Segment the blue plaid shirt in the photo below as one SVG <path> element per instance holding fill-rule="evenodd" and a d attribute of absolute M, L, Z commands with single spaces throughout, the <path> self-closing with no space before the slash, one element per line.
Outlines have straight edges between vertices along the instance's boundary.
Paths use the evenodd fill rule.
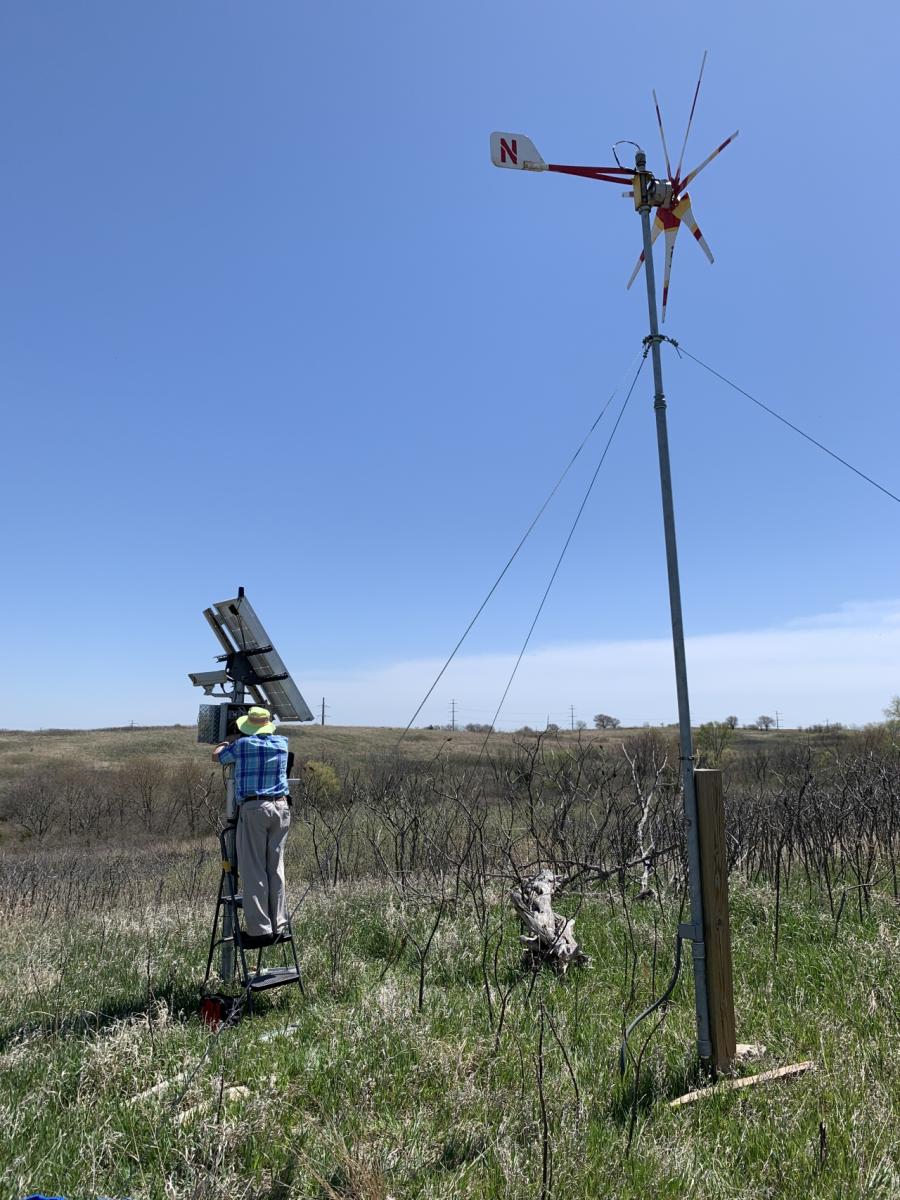
<path fill-rule="evenodd" d="M 274 796 L 286 796 L 289 791 L 287 776 L 288 750 L 287 739 L 276 734 L 243 736 L 218 754 L 218 761 L 224 764 L 231 763 L 235 764 L 234 775 L 235 799 L 238 804 L 248 795 Z"/>

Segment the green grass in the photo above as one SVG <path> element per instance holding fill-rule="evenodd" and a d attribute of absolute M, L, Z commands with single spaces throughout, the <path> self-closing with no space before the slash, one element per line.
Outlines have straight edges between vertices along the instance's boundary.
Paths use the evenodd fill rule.
<path fill-rule="evenodd" d="M 626 969 L 627 928 L 620 901 L 602 896 L 581 905 L 576 928 L 593 966 L 561 977 L 520 973 L 516 926 L 501 891 L 494 898 L 492 921 L 504 934 L 493 983 L 494 1026 L 489 1019 L 476 922 L 465 905 L 447 917 L 435 940 L 422 1011 L 417 1008 L 418 966 L 403 929 L 426 917 L 371 880 L 308 896 L 296 919 L 308 997 L 287 988 L 260 1002 L 258 1015 L 214 1037 L 195 1015 L 212 907 L 193 899 L 190 855 L 135 854 L 126 864 L 135 903 L 106 912 L 20 905 L 7 920 L 0 1002 L 0 1196 L 14 1198 L 39 1189 L 78 1200 L 99 1195 L 147 1200 L 290 1200 L 297 1197 L 537 1199 L 542 1189 L 542 1120 L 535 1067 L 543 1012 L 543 1071 L 553 1196 L 630 1198 L 895 1197 L 900 1191 L 900 1074 L 897 982 L 900 977 L 900 913 L 881 897 L 864 923 L 847 912 L 836 933 L 829 915 L 797 895 L 782 900 L 779 959 L 773 962 L 774 897 L 767 888 L 733 884 L 732 918 L 738 1039 L 765 1043 L 766 1056 L 753 1070 L 812 1057 L 813 1074 L 671 1110 L 666 1102 L 694 1085 L 692 989 L 687 965 L 667 1018 L 646 1047 L 640 1081 L 619 1082 L 616 1061 L 624 1011 L 633 1016 L 658 991 L 670 971 L 675 906 L 630 905 L 637 955 L 635 995 L 630 997 Z M 502 1032 L 497 1032 L 497 1011 L 504 988 L 512 988 Z M 186 1071 L 189 1077 L 156 1095 L 139 1094 Z M 245 1087 L 248 1094 L 219 1100 L 231 1086 Z M 213 895 L 215 861 L 203 868 Z"/>

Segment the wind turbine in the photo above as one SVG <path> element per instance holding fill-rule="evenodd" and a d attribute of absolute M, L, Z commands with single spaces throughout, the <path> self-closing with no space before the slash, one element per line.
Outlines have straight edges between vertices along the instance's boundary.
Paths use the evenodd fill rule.
<path fill-rule="evenodd" d="M 677 166 L 672 172 L 660 108 L 655 89 L 652 93 L 666 167 L 666 178 L 653 180 L 651 204 L 656 210 L 651 232 L 651 245 L 662 232 L 665 239 L 665 252 L 661 311 L 663 322 L 666 315 L 673 257 L 678 231 L 684 223 L 712 264 L 714 257 L 693 215 L 691 198 L 686 189 L 721 152 L 737 138 L 739 131 L 735 131 L 710 153 L 699 165 L 682 177 L 682 166 L 695 112 L 707 56 L 704 52 Z M 569 174 L 612 183 L 632 183 L 635 172 L 618 164 L 614 167 L 588 167 L 546 163 L 530 139 L 522 134 L 492 133 L 491 138 L 491 158 L 495 166 L 536 172 L 545 171 Z M 643 249 L 626 286 L 630 289 L 646 259 Z M 635 194 L 632 186 L 624 195 L 633 198 Z"/>
<path fill-rule="evenodd" d="M 491 134 L 491 159 L 495 166 L 523 171 L 563 173 L 611 183 L 630 183 L 629 196 L 641 218 L 643 249 L 627 286 L 633 284 L 642 263 L 645 267 L 650 333 L 644 340 L 652 355 L 656 426 L 679 720 L 679 736 L 690 893 L 690 922 L 678 927 L 678 963 L 682 938 L 692 942 L 692 950 L 698 1057 L 707 1063 L 713 1055 L 707 976 L 703 892 L 690 713 L 670 463 L 660 348 L 663 337 L 659 332 L 652 246 L 661 231 L 665 236 L 665 260 L 663 290 L 663 316 L 666 310 L 674 248 L 680 226 L 685 223 L 711 262 L 713 257 L 694 218 L 687 187 L 713 159 L 737 137 L 736 131 L 682 179 L 681 170 L 707 56 L 704 52 L 678 165 L 672 172 L 658 101 L 653 93 L 666 167 L 667 176 L 661 180 L 648 171 L 645 152 L 637 146 L 634 171 L 622 167 L 614 148 L 615 166 L 576 166 L 546 163 L 527 135 L 495 132 Z M 639 1016 L 629 1029 L 660 1005 L 661 999 Z M 651 230 L 651 209 L 657 210 Z"/>

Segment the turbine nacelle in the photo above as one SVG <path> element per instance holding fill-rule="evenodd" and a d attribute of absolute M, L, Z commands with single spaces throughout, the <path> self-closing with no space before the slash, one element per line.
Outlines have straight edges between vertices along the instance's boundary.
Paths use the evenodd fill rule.
<path fill-rule="evenodd" d="M 651 207 L 671 207 L 677 199 L 677 189 L 670 180 L 661 180 L 652 176 L 644 175 L 642 193 Z M 641 197 L 635 197 L 635 203 L 636 210 L 641 207 Z M 634 187 L 631 192 L 625 194 L 634 198 Z"/>

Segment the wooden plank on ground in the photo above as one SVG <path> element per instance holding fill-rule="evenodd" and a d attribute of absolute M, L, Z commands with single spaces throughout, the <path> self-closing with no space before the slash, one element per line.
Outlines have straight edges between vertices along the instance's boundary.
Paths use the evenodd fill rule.
<path fill-rule="evenodd" d="M 198 1116 L 208 1114 L 216 1108 L 219 1102 L 219 1098 L 215 1097 L 198 1104 L 182 1112 L 175 1117 L 175 1124 L 180 1126 Z M 248 1088 L 244 1086 L 232 1086 L 224 1089 L 221 1099 L 223 1103 L 229 1103 L 241 1099 L 246 1099 L 251 1095 Z"/>
<path fill-rule="evenodd" d="M 766 1071 L 754 1076 L 728 1080 L 711 1086 L 690 1092 L 668 1103 L 670 1108 L 686 1105 L 707 1097 L 729 1091 L 737 1090 L 780 1079 L 800 1075 L 814 1068 L 815 1062 L 810 1060 Z"/>
<path fill-rule="evenodd" d="M 162 1096 L 168 1089 L 177 1084 L 182 1082 L 187 1078 L 188 1072 L 183 1071 L 168 1079 L 164 1079 L 148 1089 L 129 1098 L 125 1103 L 129 1105 L 133 1105 L 147 1098 Z"/>

